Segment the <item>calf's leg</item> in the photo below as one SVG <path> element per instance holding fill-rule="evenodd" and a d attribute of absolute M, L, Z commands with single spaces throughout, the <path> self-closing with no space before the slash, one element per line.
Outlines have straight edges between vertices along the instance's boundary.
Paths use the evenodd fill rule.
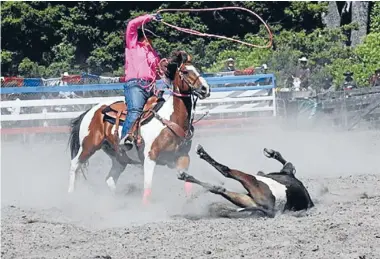
<path fill-rule="evenodd" d="M 264 148 L 264 153 L 268 158 L 272 158 L 280 162 L 283 166 L 283 167 L 280 172 L 286 174 L 291 175 L 295 175 L 296 171 L 296 170 L 292 163 L 289 162 L 284 159 L 280 152 L 270 149 Z"/>
<path fill-rule="evenodd" d="M 196 152 L 200 157 L 211 165 L 227 178 L 231 178 L 240 182 L 247 191 L 249 196 L 253 199 L 257 206 L 255 207 L 260 207 L 266 209 L 270 211 L 274 211 L 275 202 L 275 198 L 267 185 L 262 183 L 257 180 L 255 176 L 240 171 L 235 169 L 231 169 L 227 166 L 220 163 L 216 161 L 206 152 L 202 146 L 198 145 Z"/>
<path fill-rule="evenodd" d="M 238 207 L 237 212 L 250 212 L 252 215 L 258 212 L 266 216 L 273 217 L 274 213 L 270 210 L 265 209 L 260 206 L 248 195 L 229 191 L 223 187 L 209 184 L 210 183 L 203 182 L 188 174 L 184 172 L 178 176 L 178 179 L 188 182 L 196 184 L 201 186 L 210 192 L 216 194 L 220 195 Z"/>
<path fill-rule="evenodd" d="M 242 194 L 228 191 L 224 187 L 208 184 L 210 183 L 203 182 L 188 174 L 184 172 L 183 171 L 180 175 L 179 173 L 178 179 L 187 182 L 196 184 L 201 186 L 207 190 L 212 193 L 217 194 L 222 196 L 237 206 L 241 208 L 256 206 L 256 204 L 251 197 L 245 194 Z"/>

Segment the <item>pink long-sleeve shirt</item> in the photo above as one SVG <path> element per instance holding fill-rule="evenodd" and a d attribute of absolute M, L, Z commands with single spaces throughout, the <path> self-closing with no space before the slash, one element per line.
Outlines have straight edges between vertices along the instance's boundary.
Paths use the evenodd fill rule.
<path fill-rule="evenodd" d="M 138 41 L 138 28 L 143 24 L 147 23 L 153 19 L 152 15 L 147 14 L 137 17 L 129 22 L 126 31 L 125 61 L 125 80 L 127 81 L 131 79 L 136 78 L 148 80 L 154 80 L 156 77 L 156 69 L 160 60 L 160 59 L 156 51 L 152 48 L 150 44 L 143 43 Z"/>

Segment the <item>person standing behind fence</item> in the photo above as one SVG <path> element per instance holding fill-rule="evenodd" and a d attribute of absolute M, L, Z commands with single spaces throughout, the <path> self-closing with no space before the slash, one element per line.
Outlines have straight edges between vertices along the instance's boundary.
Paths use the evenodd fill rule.
<path fill-rule="evenodd" d="M 119 144 L 124 146 L 129 151 L 133 146 L 133 137 L 130 131 L 131 127 L 134 122 L 142 112 L 147 99 L 154 94 L 151 85 L 152 85 L 152 81 L 156 79 L 156 73 L 160 59 L 157 53 L 152 46 L 152 36 L 157 36 L 149 30 L 144 29 L 145 37 L 140 26 L 153 20 L 159 21 L 163 18 L 158 14 L 146 14 L 133 19 L 128 23 L 126 31 L 125 64 L 125 82 L 124 89 L 125 99 L 128 109 L 127 117 L 123 125 L 122 131 Z"/>

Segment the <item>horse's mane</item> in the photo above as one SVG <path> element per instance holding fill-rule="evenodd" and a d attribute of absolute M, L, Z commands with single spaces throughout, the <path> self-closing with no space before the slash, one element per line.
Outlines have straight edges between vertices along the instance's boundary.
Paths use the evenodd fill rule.
<path fill-rule="evenodd" d="M 167 67 L 165 71 L 165 75 L 169 80 L 173 81 L 177 70 L 180 65 L 189 61 L 188 59 L 189 57 L 187 53 L 184 51 L 178 50 L 172 52 L 168 61 Z"/>

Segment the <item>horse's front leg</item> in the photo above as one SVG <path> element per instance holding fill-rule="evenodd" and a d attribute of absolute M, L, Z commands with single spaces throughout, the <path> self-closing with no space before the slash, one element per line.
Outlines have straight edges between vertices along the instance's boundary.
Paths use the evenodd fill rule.
<path fill-rule="evenodd" d="M 152 186 L 153 176 L 156 165 L 156 161 L 158 157 L 159 151 L 157 148 L 152 149 L 148 147 L 145 147 L 144 154 L 144 184 L 143 203 L 144 205 L 148 205 L 152 190 Z"/>
<path fill-rule="evenodd" d="M 176 169 L 179 175 L 180 175 L 183 173 L 187 173 L 189 168 L 190 162 L 190 158 L 188 154 L 187 154 L 179 157 L 176 162 Z M 185 192 L 187 196 L 189 196 L 191 195 L 192 187 L 192 183 L 190 182 L 185 182 Z"/>

